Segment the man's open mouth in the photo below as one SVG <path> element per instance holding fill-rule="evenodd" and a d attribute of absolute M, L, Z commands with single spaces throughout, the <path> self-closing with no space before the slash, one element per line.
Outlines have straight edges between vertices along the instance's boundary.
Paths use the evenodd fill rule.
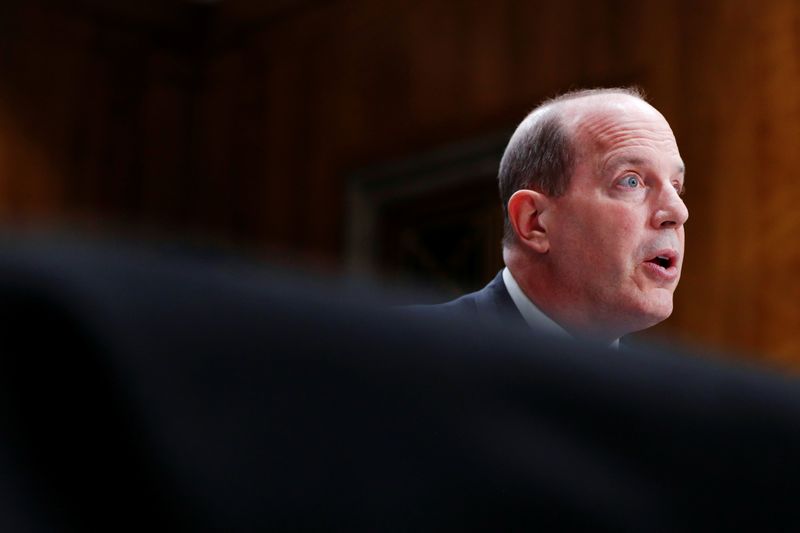
<path fill-rule="evenodd" d="M 672 265 L 672 261 L 669 257 L 661 255 L 647 261 L 651 263 L 654 263 L 663 268 L 668 268 Z"/>
<path fill-rule="evenodd" d="M 676 254 L 672 252 L 666 250 L 653 257 L 645 261 L 647 263 L 651 263 L 665 270 L 675 266 L 676 264 Z"/>

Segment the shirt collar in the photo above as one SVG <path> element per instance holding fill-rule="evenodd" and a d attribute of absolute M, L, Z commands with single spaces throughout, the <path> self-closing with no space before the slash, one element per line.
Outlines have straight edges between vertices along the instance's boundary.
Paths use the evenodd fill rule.
<path fill-rule="evenodd" d="M 506 266 L 502 272 L 503 280 L 510 297 L 528 325 L 533 328 L 547 332 L 557 336 L 564 337 L 573 338 L 573 336 L 539 309 L 524 293 L 521 289 L 508 268 Z M 611 349 L 619 349 L 619 339 L 617 339 L 610 344 Z"/>

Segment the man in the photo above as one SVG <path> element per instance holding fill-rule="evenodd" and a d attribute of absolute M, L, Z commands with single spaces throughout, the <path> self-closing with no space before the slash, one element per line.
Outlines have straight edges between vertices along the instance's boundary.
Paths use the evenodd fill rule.
<path fill-rule="evenodd" d="M 680 196 L 684 187 L 684 166 L 673 134 L 665 118 L 633 89 L 600 89 L 571 92 L 543 103 L 525 118 L 511 137 L 499 167 L 499 188 L 505 216 L 503 256 L 506 267 L 486 288 L 439 307 L 468 314 L 505 316 L 518 321 L 520 314 L 530 326 L 576 337 L 585 337 L 615 346 L 621 336 L 655 325 L 672 314 L 672 295 L 679 281 L 684 251 L 684 226 L 689 213 Z"/>

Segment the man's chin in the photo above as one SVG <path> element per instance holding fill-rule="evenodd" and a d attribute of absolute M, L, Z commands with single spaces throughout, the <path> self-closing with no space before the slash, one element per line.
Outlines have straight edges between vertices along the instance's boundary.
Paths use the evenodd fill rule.
<path fill-rule="evenodd" d="M 624 323 L 620 328 L 626 330 L 623 334 L 631 333 L 649 328 L 665 320 L 672 314 L 673 306 L 672 291 L 664 289 L 655 289 L 647 294 L 633 306 L 629 308 L 627 313 L 624 313 L 625 319 Z"/>
<path fill-rule="evenodd" d="M 643 325 L 642 330 L 653 326 L 667 319 L 672 314 L 673 306 L 672 292 L 668 291 L 668 295 L 658 295 L 663 297 L 662 298 L 650 300 L 644 307 L 641 313 Z M 661 289 L 665 293 L 667 290 Z"/>

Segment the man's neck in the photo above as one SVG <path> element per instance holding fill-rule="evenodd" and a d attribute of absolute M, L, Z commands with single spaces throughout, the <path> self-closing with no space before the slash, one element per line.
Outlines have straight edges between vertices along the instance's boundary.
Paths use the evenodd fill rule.
<path fill-rule="evenodd" d="M 522 316 L 530 327 L 553 334 L 558 336 L 576 338 L 586 338 L 588 336 L 574 333 L 546 314 L 520 286 L 510 269 L 507 266 L 503 271 L 503 280 L 512 300 Z M 603 343 L 608 342 L 610 347 L 615 348 L 619 347 L 619 338 L 610 340 L 604 340 Z"/>

